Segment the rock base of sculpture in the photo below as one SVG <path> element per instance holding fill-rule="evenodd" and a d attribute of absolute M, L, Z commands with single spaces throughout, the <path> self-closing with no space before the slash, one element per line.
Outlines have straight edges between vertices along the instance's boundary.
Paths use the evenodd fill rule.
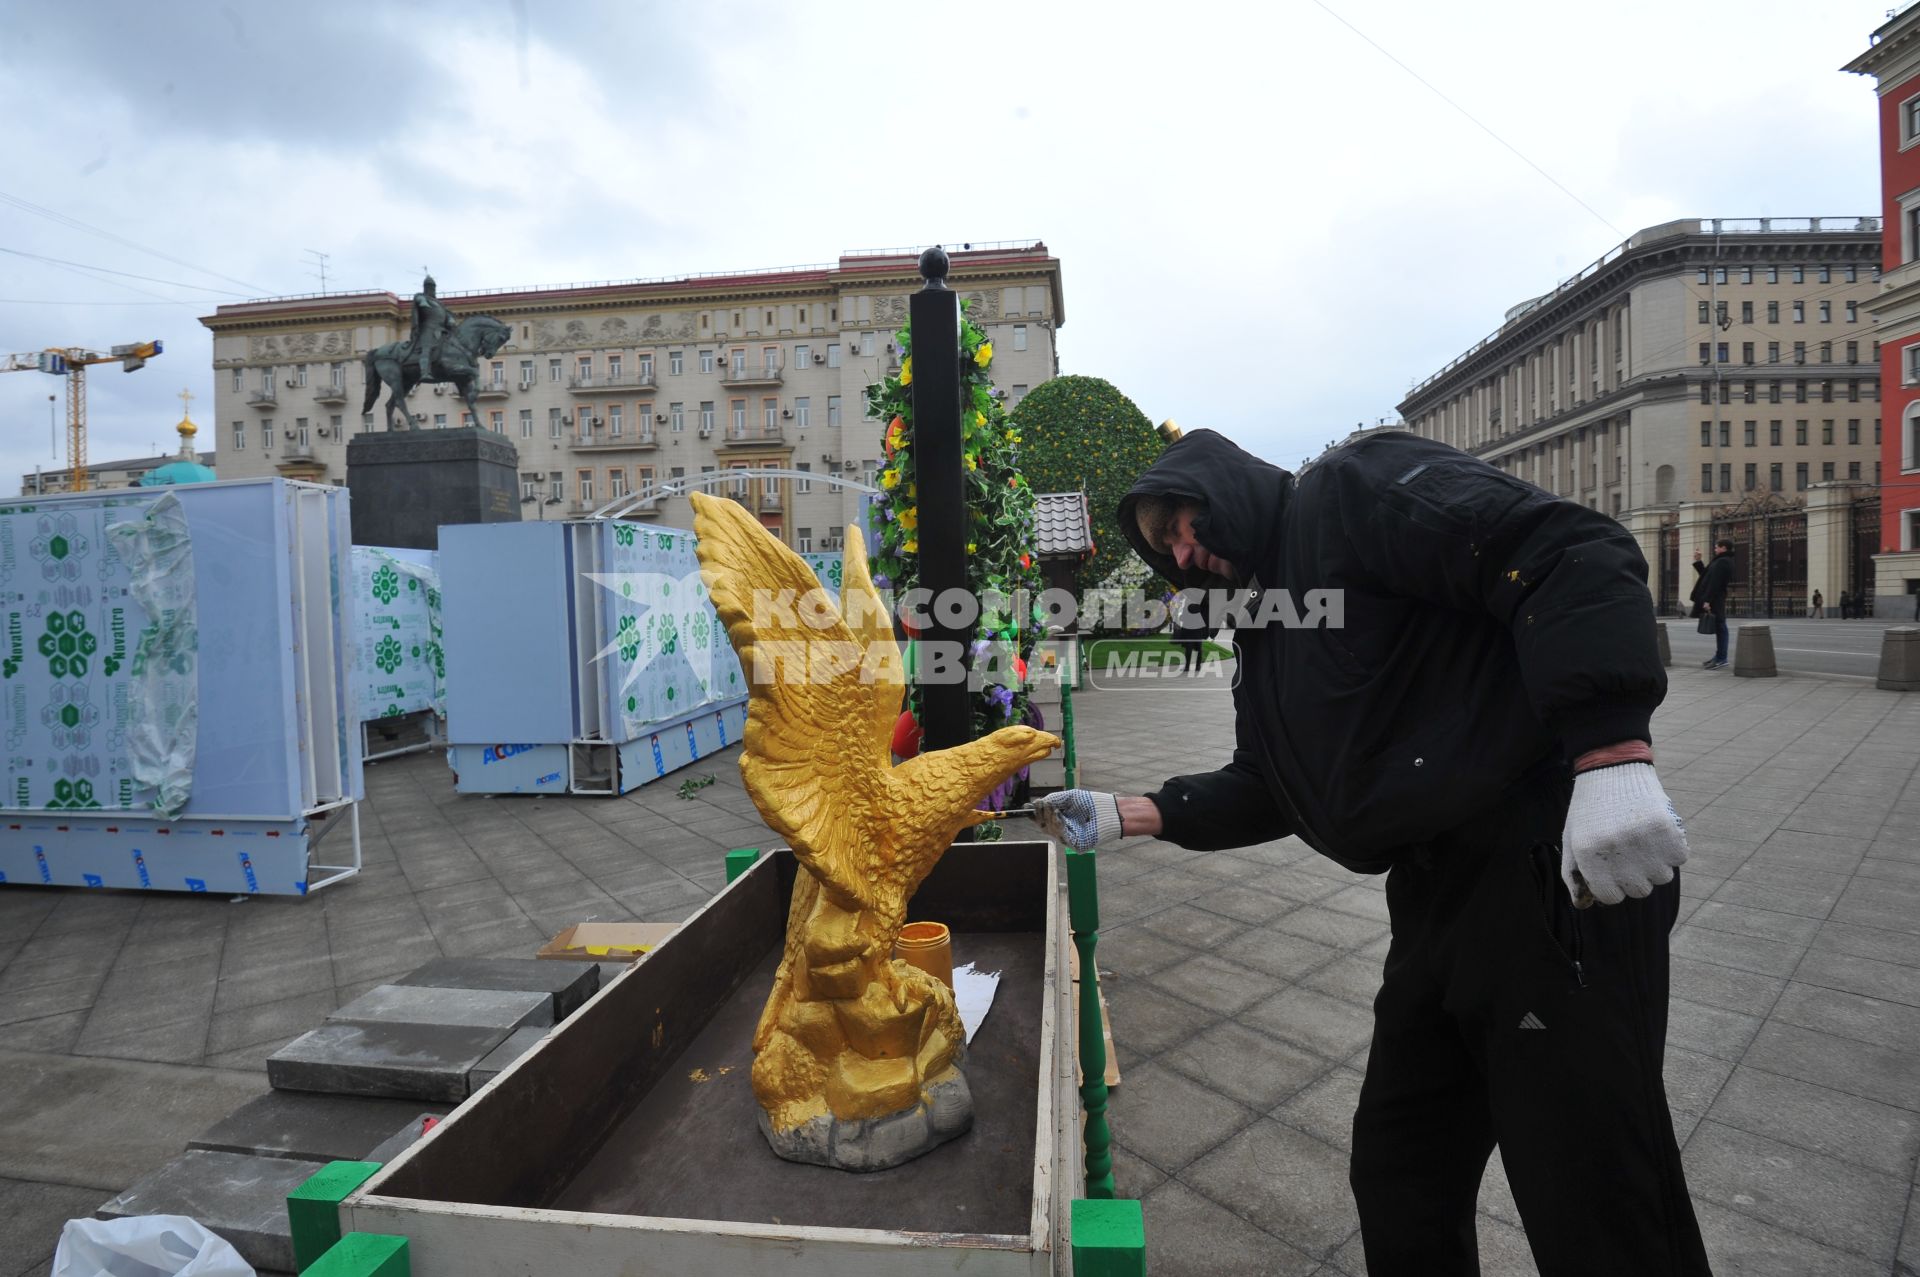
<path fill-rule="evenodd" d="M 353 494 L 352 527 L 355 544 L 437 550 L 439 529 L 442 525 L 518 521 L 522 515 L 517 454 L 514 444 L 488 430 L 470 428 L 366 433 L 350 436 L 347 449 L 347 479 Z"/>
<path fill-rule="evenodd" d="M 973 1100 L 963 1072 L 952 1067 L 944 1077 L 926 1086 L 927 1101 L 910 1109 L 876 1118 L 841 1121 L 830 1114 L 812 1119 L 786 1132 L 775 1131 L 764 1109 L 758 1110 L 759 1126 L 771 1149 L 783 1159 L 859 1172 L 884 1170 L 907 1162 L 968 1131 L 973 1123 Z"/>

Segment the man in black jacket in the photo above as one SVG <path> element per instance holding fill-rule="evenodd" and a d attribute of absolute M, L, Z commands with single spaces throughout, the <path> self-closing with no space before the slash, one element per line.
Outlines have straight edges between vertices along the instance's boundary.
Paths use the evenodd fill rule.
<path fill-rule="evenodd" d="M 1715 541 L 1713 559 L 1710 565 L 1702 565 L 1700 551 L 1694 550 L 1692 566 L 1697 578 L 1693 597 L 1701 606 L 1703 614 L 1713 618 L 1716 643 L 1714 655 L 1702 664 L 1710 670 L 1727 668 L 1729 633 L 1725 615 L 1726 597 L 1732 579 L 1734 546 L 1730 540 Z"/>
<path fill-rule="evenodd" d="M 1666 693 L 1643 557 L 1619 523 L 1511 477 L 1455 449 L 1400 432 L 1377 434 L 1333 450 L 1298 480 L 1206 430 L 1171 445 L 1121 502 L 1119 522 L 1146 561 L 1178 586 L 1239 586 L 1255 625 L 1235 627 L 1241 662 L 1233 759 L 1214 773 L 1176 777 L 1146 798 L 1071 790 L 1042 799 L 1037 817 L 1055 838 L 1083 849 L 1142 834 L 1204 851 L 1294 836 L 1356 872 L 1385 872 L 1392 933 L 1354 1132 L 1350 1178 L 1373 1276 L 1476 1274 L 1475 1199 L 1486 1161 L 1497 1143 L 1542 1274 L 1699 1274 L 1709 1272 L 1662 1089 L 1669 931 L 1677 913 L 1685 836 L 1652 767 L 1649 718 Z M 1314 614 L 1312 591 L 1340 592 L 1339 625 L 1287 624 Z"/>

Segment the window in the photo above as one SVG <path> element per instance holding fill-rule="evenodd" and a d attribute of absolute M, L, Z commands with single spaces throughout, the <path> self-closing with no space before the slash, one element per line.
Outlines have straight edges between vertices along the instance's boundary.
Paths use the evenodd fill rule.
<path fill-rule="evenodd" d="M 811 356 L 810 347 L 806 345 L 795 345 L 793 366 L 796 371 L 811 368 Z"/>
<path fill-rule="evenodd" d="M 435 429 L 443 430 L 447 428 L 447 414 L 443 413 L 434 413 L 433 424 Z M 304 427 L 304 418 L 302 422 Z"/>
<path fill-rule="evenodd" d="M 795 420 L 798 429 L 803 430 L 807 429 L 810 423 L 810 397 L 802 397 L 795 398 L 794 404 Z"/>
<path fill-rule="evenodd" d="M 654 485 L 654 469 L 649 466 L 639 466 L 636 471 L 636 493 L 648 493 Z"/>
<path fill-rule="evenodd" d="M 781 367 L 779 347 L 763 347 L 763 369 L 770 374 L 777 371 Z"/>
<path fill-rule="evenodd" d="M 1803 418 L 1795 421 L 1795 442 L 1797 446 L 1805 446 L 1808 442 L 1809 422 Z"/>
<path fill-rule="evenodd" d="M 832 395 L 827 397 L 827 410 L 828 416 L 827 423 L 828 427 L 837 427 L 841 425 L 841 396 Z"/>
<path fill-rule="evenodd" d="M 1784 488 L 1783 463 L 1770 463 L 1769 474 L 1769 487 L 1772 492 L 1782 492 Z"/>
<path fill-rule="evenodd" d="M 1754 304 L 1750 301 L 1743 301 L 1741 304 L 1741 322 L 1744 324 L 1752 324 L 1754 321 Z"/>
<path fill-rule="evenodd" d="M 584 469 L 577 472 L 577 485 L 579 502 L 590 505 L 593 501 L 593 471 Z"/>
<path fill-rule="evenodd" d="M 1848 419 L 1846 432 L 1848 445 L 1856 445 L 1860 443 L 1860 419 Z"/>
<path fill-rule="evenodd" d="M 262 429 L 262 451 L 271 451 L 274 440 L 274 428 L 272 418 L 262 419 L 261 425 Z"/>
<path fill-rule="evenodd" d="M 1846 283 L 1854 283 L 1858 282 L 1858 268 L 1854 265 L 1849 265 L 1844 268 L 1844 278 Z"/>
<path fill-rule="evenodd" d="M 305 388 L 308 384 L 308 365 L 303 363 L 296 366 L 296 383 L 298 387 Z"/>
<path fill-rule="evenodd" d="M 1769 421 L 1769 446 L 1777 447 L 1781 446 L 1783 441 L 1783 421 L 1775 419 Z"/>
<path fill-rule="evenodd" d="M 1795 284 L 1805 284 L 1805 268 L 1802 266 L 1795 266 L 1792 270 L 1792 278 L 1791 282 Z"/>
<path fill-rule="evenodd" d="M 1711 352 L 1710 343 L 1701 341 L 1698 345 L 1699 362 L 1703 365 L 1708 364 L 1711 359 Z"/>
<path fill-rule="evenodd" d="M 1779 381 L 1775 380 L 1768 383 L 1768 402 L 1775 404 L 1782 402 L 1781 386 Z"/>
<path fill-rule="evenodd" d="M 549 491 L 551 499 L 555 501 L 563 500 L 565 496 L 565 483 L 564 476 L 556 471 L 551 478 Z"/>
<path fill-rule="evenodd" d="M 1834 441 L 1834 421 L 1830 419 L 1823 419 L 1821 433 L 1823 445 L 1832 445 Z"/>
<path fill-rule="evenodd" d="M 1728 282 L 1727 268 L 1723 267 L 1716 267 L 1714 274 L 1714 283 L 1723 285 Z"/>
<path fill-rule="evenodd" d="M 624 430 L 624 424 L 623 405 L 615 403 L 608 405 L 606 419 L 609 436 L 615 438 L 622 437 Z M 609 376 L 615 375 L 610 371 Z"/>
<path fill-rule="evenodd" d="M 504 412 L 499 410 L 490 411 L 490 429 L 497 434 L 504 434 Z"/>
<path fill-rule="evenodd" d="M 839 368 L 841 364 L 841 347 L 839 343 L 829 343 L 826 348 L 826 363 L 828 368 Z"/>
<path fill-rule="evenodd" d="M 232 368 L 231 385 L 232 392 L 241 392 L 244 388 L 244 369 L 239 367 Z"/>
<path fill-rule="evenodd" d="M 614 467 L 608 470 L 608 492 L 609 500 L 619 500 L 627 495 L 625 472 L 623 467 Z"/>
<path fill-rule="evenodd" d="M 643 383 L 650 383 L 654 377 L 654 358 L 652 352 L 645 352 L 638 357 L 637 363 L 638 378 Z"/>
<path fill-rule="evenodd" d="M 372 413 L 367 413 L 363 415 L 362 424 L 362 433 L 369 433 L 373 431 L 374 427 L 374 419 Z"/>
<path fill-rule="evenodd" d="M 776 434 L 779 429 L 779 412 L 777 399 L 766 397 L 763 401 L 763 420 L 765 433 L 770 436 Z"/>
<path fill-rule="evenodd" d="M 795 492 L 800 495 L 812 492 L 811 478 L 801 478 L 795 481 Z M 795 469 L 804 475 L 810 473 L 812 463 L 806 462 L 796 463 Z"/>
<path fill-rule="evenodd" d="M 1856 323 L 1858 320 L 1858 302 L 1849 301 L 1845 303 L 1845 319 L 1847 323 Z"/>
<path fill-rule="evenodd" d="M 675 376 L 683 375 L 684 367 L 684 352 L 679 350 L 669 351 L 669 374 Z"/>
<path fill-rule="evenodd" d="M 1709 271 L 1707 267 L 1700 267 L 1697 272 L 1697 283 L 1704 286 L 1710 282 Z"/>
<path fill-rule="evenodd" d="M 1804 302 L 1798 301 L 1792 302 L 1792 322 L 1797 324 L 1805 322 L 1805 307 Z"/>
<path fill-rule="evenodd" d="M 1732 492 L 1732 467 L 1730 463 L 1724 463 L 1719 466 L 1718 480 L 1721 492 Z"/>
<path fill-rule="evenodd" d="M 1795 468 L 1795 491 L 1805 492 L 1809 485 L 1809 464 L 1805 462 L 1798 462 Z"/>
<path fill-rule="evenodd" d="M 1780 343 L 1776 341 L 1768 342 L 1767 353 L 1767 362 L 1770 364 L 1778 364 L 1780 361 Z"/>
<path fill-rule="evenodd" d="M 700 418 L 699 426 L 702 431 L 711 432 L 716 423 L 716 414 L 715 401 L 701 401 L 699 406 Z"/>
<path fill-rule="evenodd" d="M 1776 301 L 1769 301 L 1766 305 L 1766 315 L 1768 324 L 1774 324 L 1779 322 L 1779 303 Z"/>
<path fill-rule="evenodd" d="M 610 353 L 607 358 L 607 372 L 609 384 L 617 384 L 620 380 L 622 374 L 623 362 L 622 356 L 617 353 Z"/>
<path fill-rule="evenodd" d="M 1743 423 L 1743 444 L 1747 447 L 1757 446 L 1757 422 L 1749 420 Z"/>
<path fill-rule="evenodd" d="M 490 384 L 497 389 L 505 385 L 505 366 L 504 361 L 494 360 L 490 366 Z M 330 376 L 333 385 L 337 388 L 342 385 L 343 365 L 335 364 L 332 368 Z"/>
<path fill-rule="evenodd" d="M 1718 426 L 1718 436 L 1720 447 L 1730 447 L 1730 439 L 1731 421 L 1719 421 Z"/>
<path fill-rule="evenodd" d="M 1823 323 L 1827 323 L 1831 322 L 1831 302 L 1827 301 L 1822 301 L 1818 303 L 1819 317 L 1819 322 Z"/>
<path fill-rule="evenodd" d="M 1714 492 L 1713 481 L 1713 467 L 1711 463 L 1703 463 L 1701 467 L 1701 476 L 1700 483 L 1702 492 L 1709 493 Z"/>
<path fill-rule="evenodd" d="M 1835 478 L 1835 463 L 1831 461 L 1822 462 L 1822 467 L 1821 480 L 1824 482 L 1832 482 Z"/>
<path fill-rule="evenodd" d="M 1817 282 L 1821 284 L 1826 284 L 1831 283 L 1831 268 L 1824 265 L 1818 268 L 1817 277 Z"/>
<path fill-rule="evenodd" d="M 746 429 L 746 402 L 743 398 L 730 401 L 731 423 L 732 434 L 736 437 L 744 436 Z"/>
<path fill-rule="evenodd" d="M 553 406 L 549 411 L 549 438 L 558 439 L 562 437 L 563 426 L 562 409 Z"/>
<path fill-rule="evenodd" d="M 1801 365 L 1805 365 L 1807 348 L 1805 341 L 1796 341 L 1793 345 L 1793 363 Z"/>
<path fill-rule="evenodd" d="M 1742 364 L 1752 365 L 1755 361 L 1755 343 L 1751 342 L 1742 342 Z"/>
<path fill-rule="evenodd" d="M 1024 384 L 1015 383 L 1012 388 L 1012 402 L 1017 405 L 1025 396 L 1028 390 L 1028 386 Z"/>
<path fill-rule="evenodd" d="M 1796 403 L 1804 403 L 1809 402 L 1808 395 L 1808 384 L 1806 380 L 1802 379 L 1795 382 Z"/>
<path fill-rule="evenodd" d="M 1014 325 L 1013 330 L 1013 351 L 1025 351 L 1028 347 L 1028 330 L 1026 325 Z"/>
<path fill-rule="evenodd" d="M 524 501 L 531 501 L 536 498 L 537 490 L 537 481 L 523 475 L 521 488 Z"/>
<path fill-rule="evenodd" d="M 1771 266 L 1767 268 L 1767 275 L 1766 282 L 1770 284 L 1779 284 L 1779 268 L 1776 266 Z"/>
<path fill-rule="evenodd" d="M 267 393 L 268 397 L 272 397 L 275 388 L 274 381 L 275 368 L 270 365 L 261 370 L 261 390 Z"/>
<path fill-rule="evenodd" d="M 1718 402 L 1722 404 L 1727 404 L 1731 402 L 1731 393 L 1732 387 L 1730 382 L 1722 381 L 1719 384 Z"/>
<path fill-rule="evenodd" d="M 1819 361 L 1823 364 L 1830 364 L 1832 361 L 1832 341 L 1823 341 L 1820 345 L 1820 350 Z"/>
<path fill-rule="evenodd" d="M 636 404 L 635 421 L 636 433 L 644 440 L 651 439 L 654 432 L 653 423 L 653 406 L 651 402 Z"/>
<path fill-rule="evenodd" d="M 523 439 L 531 439 L 533 435 L 533 411 L 529 409 L 520 409 L 519 413 L 520 435 Z"/>
<path fill-rule="evenodd" d="M 1850 461 L 1848 464 L 1848 479 L 1857 481 L 1862 477 L 1861 472 L 1861 462 L 1857 461 Z"/>
<path fill-rule="evenodd" d="M 1729 304 L 1725 301 L 1720 301 L 1715 304 L 1716 319 L 1717 325 L 1724 330 L 1730 323 L 1729 314 Z"/>
<path fill-rule="evenodd" d="M 1703 380 L 1700 387 L 1700 402 L 1704 404 L 1712 404 L 1713 383 Z M 1707 362 L 1706 353 L 1703 347 L 1701 363 Z"/>
<path fill-rule="evenodd" d="M 1850 365 L 1857 365 L 1859 361 L 1858 341 L 1850 341 L 1845 344 L 1845 352 L 1846 362 Z"/>
<path fill-rule="evenodd" d="M 861 346 L 860 353 L 864 356 L 873 356 L 876 352 L 876 336 L 873 331 L 869 330 L 861 333 Z"/>
<path fill-rule="evenodd" d="M 810 527 L 801 527 L 796 530 L 796 550 L 801 553 L 809 553 L 812 549 L 812 531 Z"/>
<path fill-rule="evenodd" d="M 562 379 L 562 361 L 558 358 L 549 358 L 548 363 L 548 380 L 550 384 L 558 384 Z"/>
<path fill-rule="evenodd" d="M 236 451 L 246 449 L 246 430 L 244 422 L 233 422 L 233 447 Z"/>
<path fill-rule="evenodd" d="M 731 375 L 736 378 L 744 376 L 746 365 L 746 353 L 743 347 L 731 351 L 729 356 Z"/>
<path fill-rule="evenodd" d="M 672 433 L 680 433 L 684 431 L 685 420 L 684 405 L 680 402 L 670 402 L 669 409 L 670 429 Z"/>
<path fill-rule="evenodd" d="M 1877 446 L 1882 443 L 1882 434 L 1881 419 L 1875 417 L 1872 424 L 1873 443 Z"/>
<path fill-rule="evenodd" d="M 1702 421 L 1700 431 L 1700 446 L 1709 448 L 1712 444 L 1712 423 L 1708 421 Z"/>
<path fill-rule="evenodd" d="M 520 378 L 520 384 L 524 387 L 531 386 L 536 380 L 533 361 L 529 359 L 524 359 L 519 362 Z"/>
<path fill-rule="evenodd" d="M 1822 382 L 1821 393 L 1821 401 L 1824 403 L 1832 403 L 1834 399 L 1833 381 L 1829 379 Z"/>

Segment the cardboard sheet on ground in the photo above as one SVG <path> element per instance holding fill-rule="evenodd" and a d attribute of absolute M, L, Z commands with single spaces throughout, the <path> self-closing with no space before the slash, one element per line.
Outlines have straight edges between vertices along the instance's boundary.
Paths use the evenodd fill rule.
<path fill-rule="evenodd" d="M 971 1043 L 978 1029 L 992 1006 L 1001 976 L 999 971 L 980 971 L 970 962 L 953 969 L 953 985 L 957 1009 L 964 1025 L 967 1042 Z"/>

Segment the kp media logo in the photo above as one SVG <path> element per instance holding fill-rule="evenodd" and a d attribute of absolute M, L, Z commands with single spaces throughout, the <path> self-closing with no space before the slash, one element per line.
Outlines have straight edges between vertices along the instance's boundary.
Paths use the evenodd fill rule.
<path fill-rule="evenodd" d="M 1176 644 L 1162 639 L 1135 640 L 1099 640 L 1085 645 L 1083 658 L 1087 682 L 1098 690 L 1155 691 L 1190 690 L 1229 691 L 1238 686 L 1241 666 L 1238 641 L 1209 639 L 1203 644 Z"/>

